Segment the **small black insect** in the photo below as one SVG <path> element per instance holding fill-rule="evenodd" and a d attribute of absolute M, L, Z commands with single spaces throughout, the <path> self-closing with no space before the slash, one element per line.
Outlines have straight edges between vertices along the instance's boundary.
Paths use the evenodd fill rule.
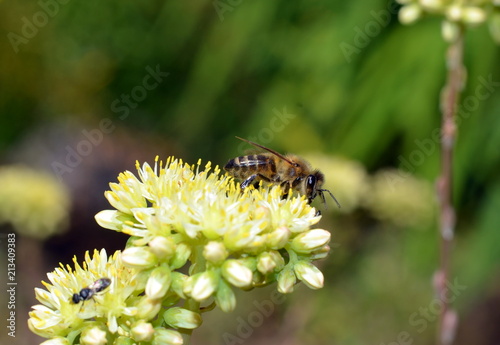
<path fill-rule="evenodd" d="M 111 279 L 107 278 L 101 278 L 96 281 L 87 287 L 82 289 L 79 293 L 77 293 L 73 294 L 72 299 L 71 298 L 72 303 L 77 304 L 80 302 L 88 300 L 92 298 L 95 294 L 100 292 L 106 289 L 111 283 Z"/>

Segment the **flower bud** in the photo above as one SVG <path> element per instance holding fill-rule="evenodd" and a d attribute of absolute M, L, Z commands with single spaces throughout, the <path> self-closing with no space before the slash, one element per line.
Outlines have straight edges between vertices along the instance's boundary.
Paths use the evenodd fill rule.
<path fill-rule="evenodd" d="M 294 265 L 294 269 L 295 273 L 299 280 L 303 281 L 309 288 L 314 289 L 318 289 L 323 287 L 324 281 L 324 277 L 321 271 L 315 266 L 309 262 L 305 261 L 299 261 Z"/>
<path fill-rule="evenodd" d="M 183 308 L 178 307 L 174 307 L 168 309 L 163 315 L 164 321 L 169 325 L 176 328 L 193 329 L 198 327 L 202 324 L 202 319 L 200 314 Z"/>
<path fill-rule="evenodd" d="M 112 230 L 121 231 L 123 225 L 124 219 L 127 216 L 121 212 L 114 210 L 104 210 L 96 214 L 95 217 L 96 222 L 103 228 Z"/>
<path fill-rule="evenodd" d="M 157 259 L 155 255 L 151 251 L 148 247 L 129 247 L 124 250 L 122 254 L 122 258 L 124 265 L 131 268 L 144 269 L 149 268 L 155 266 L 157 263 Z"/>
<path fill-rule="evenodd" d="M 399 19 L 399 21 L 403 24 L 412 24 L 418 20 L 422 15 L 422 8 L 417 4 L 410 4 L 403 6 L 400 10 L 398 15 Z"/>
<path fill-rule="evenodd" d="M 57 337 L 49 340 L 47 340 L 41 343 L 40 345 L 70 345 L 69 339 L 61 337 Z"/>
<path fill-rule="evenodd" d="M 281 270 L 285 265 L 285 261 L 281 254 L 277 251 L 273 250 L 268 252 L 271 257 L 276 264 L 275 272 L 276 271 Z"/>
<path fill-rule="evenodd" d="M 205 246 L 203 251 L 203 255 L 207 261 L 212 262 L 210 263 L 218 264 L 225 260 L 229 254 L 225 247 L 223 243 L 216 241 L 211 241 L 206 245 Z"/>
<path fill-rule="evenodd" d="M 452 4 L 446 8 L 446 15 L 447 19 L 451 21 L 456 21 L 454 22 L 461 20 L 461 19 L 463 15 L 463 11 L 464 7 L 460 4 Z"/>
<path fill-rule="evenodd" d="M 104 345 L 107 343 L 106 332 L 100 329 L 99 327 L 93 326 L 94 327 L 87 328 L 82 331 L 80 338 L 80 343 L 83 345 Z"/>
<path fill-rule="evenodd" d="M 486 14 L 484 10 L 478 7 L 469 6 L 464 8 L 462 15 L 462 20 L 467 24 L 479 24 L 483 23 L 486 19 Z"/>
<path fill-rule="evenodd" d="M 221 272 L 226 281 L 233 285 L 237 287 L 245 287 L 251 285 L 253 275 L 251 270 L 246 266 L 242 263 L 237 260 L 232 259 L 226 261 L 222 266 Z"/>
<path fill-rule="evenodd" d="M 215 299 L 217 304 L 223 312 L 229 312 L 233 311 L 236 305 L 236 300 L 235 295 L 230 286 L 226 282 L 222 281 L 221 282 L 216 292 Z"/>
<path fill-rule="evenodd" d="M 194 275 L 188 278 L 185 284 L 184 289 L 184 293 L 190 296 L 197 301 L 202 301 L 210 297 L 215 291 L 217 287 L 219 280 L 218 274 L 214 271 L 206 271 Z"/>
<path fill-rule="evenodd" d="M 281 249 L 287 244 L 291 234 L 291 232 L 287 227 L 283 226 L 282 226 L 280 227 L 279 227 L 275 230 L 267 235 L 267 239 L 266 242 L 267 246 L 271 249 Z"/>
<path fill-rule="evenodd" d="M 153 254 L 155 255 L 160 259 L 167 259 L 173 256 L 175 252 L 176 247 L 175 243 L 171 237 L 157 236 L 151 240 L 148 244 Z"/>
<path fill-rule="evenodd" d="M 308 258 L 311 260 L 317 260 L 322 259 L 328 256 L 330 250 L 330 246 L 326 245 L 317 250 L 312 253 L 311 253 L 312 255 Z"/>
<path fill-rule="evenodd" d="M 293 239 L 291 247 L 295 251 L 299 253 L 308 253 L 315 250 L 320 248 L 327 244 L 330 240 L 331 235 L 328 231 L 321 229 L 314 229 L 302 233 L 298 235 Z"/>
<path fill-rule="evenodd" d="M 180 297 L 184 299 L 186 298 L 184 291 L 183 291 L 187 281 L 188 277 L 188 276 L 183 274 L 179 272 L 173 272 L 171 273 L 171 277 L 172 281 L 171 286 L 172 291 L 174 292 Z"/>
<path fill-rule="evenodd" d="M 131 333 L 134 339 L 139 342 L 149 342 L 153 338 L 154 330 L 152 324 L 141 320 L 132 325 L 131 329 Z"/>
<path fill-rule="evenodd" d="M 443 37 L 445 41 L 450 42 L 454 42 L 458 38 L 460 30 L 459 26 L 457 23 L 446 20 L 443 20 L 441 28 L 441 32 Z"/>
<path fill-rule="evenodd" d="M 444 0 L 421 0 L 419 1 L 421 5 L 421 6 L 425 8 L 427 10 L 433 12 L 437 12 L 443 9 L 444 6 L 443 1 Z"/>
<path fill-rule="evenodd" d="M 180 333 L 174 330 L 172 330 L 161 328 L 156 328 L 155 331 L 154 338 L 152 344 L 155 345 L 182 345 L 183 343 L 183 339 Z"/>
<path fill-rule="evenodd" d="M 296 282 L 296 277 L 294 272 L 292 268 L 288 266 L 284 266 L 286 267 L 279 273 L 277 277 L 278 284 L 277 291 L 284 294 L 293 292 L 294 286 Z"/>
<path fill-rule="evenodd" d="M 151 273 L 146 286 L 145 291 L 146 295 L 151 299 L 157 299 L 161 298 L 166 294 L 170 287 L 171 281 L 171 272 L 169 268 L 164 266 L 154 268 Z"/>
<path fill-rule="evenodd" d="M 146 296 L 144 296 L 139 302 L 137 305 L 137 317 L 141 319 L 148 320 L 150 320 L 157 316 L 161 308 L 161 300 L 154 300 L 150 299 Z"/>
<path fill-rule="evenodd" d="M 276 262 L 273 259 L 272 255 L 266 252 L 264 252 L 258 256 L 257 267 L 258 271 L 262 273 L 262 274 L 266 274 L 270 273 L 274 270 L 276 266 Z"/>
<path fill-rule="evenodd" d="M 185 265 L 191 254 L 191 247 L 184 243 L 179 243 L 176 248 L 174 256 L 171 261 L 170 265 L 173 271 L 174 270 L 180 268 Z"/>

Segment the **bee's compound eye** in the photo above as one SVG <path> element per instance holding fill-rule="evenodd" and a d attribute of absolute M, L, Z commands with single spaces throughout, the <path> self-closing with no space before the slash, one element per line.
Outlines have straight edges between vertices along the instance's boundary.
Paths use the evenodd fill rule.
<path fill-rule="evenodd" d="M 307 177 L 307 181 L 306 183 L 308 188 L 310 188 L 314 189 L 315 185 L 316 187 L 317 180 L 315 176 L 314 175 L 310 175 Z"/>
<path fill-rule="evenodd" d="M 75 304 L 79 303 L 81 299 L 79 294 L 75 294 L 77 293 L 73 294 L 72 298 L 72 302 Z"/>

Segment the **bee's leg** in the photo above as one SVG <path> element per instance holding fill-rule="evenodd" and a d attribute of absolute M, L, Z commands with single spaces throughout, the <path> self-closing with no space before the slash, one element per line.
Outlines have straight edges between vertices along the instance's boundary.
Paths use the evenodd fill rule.
<path fill-rule="evenodd" d="M 243 189 L 247 187 L 253 183 L 255 188 L 258 188 L 259 186 L 259 181 L 262 180 L 269 182 L 270 180 L 266 177 L 260 174 L 254 174 L 249 177 L 244 181 L 243 181 L 240 186 L 242 190 Z"/>
<path fill-rule="evenodd" d="M 317 210 L 315 214 L 315 216 L 321 216 L 321 211 L 319 210 Z"/>
<path fill-rule="evenodd" d="M 244 189 L 250 185 L 251 185 L 254 180 L 259 176 L 258 174 L 254 174 L 249 177 L 244 181 L 240 184 L 241 189 Z"/>
<path fill-rule="evenodd" d="M 244 181 L 243 181 L 240 186 L 242 190 L 243 189 L 247 187 L 254 182 L 254 187 L 257 188 L 259 187 L 259 181 L 262 180 L 269 182 L 271 181 L 266 177 L 260 174 L 254 174 L 249 177 Z"/>
<path fill-rule="evenodd" d="M 282 198 L 285 199 L 288 197 L 288 194 L 291 186 L 290 186 L 289 182 L 285 181 L 280 184 L 282 185 L 280 185 L 283 190 L 286 191 L 283 195 Z"/>

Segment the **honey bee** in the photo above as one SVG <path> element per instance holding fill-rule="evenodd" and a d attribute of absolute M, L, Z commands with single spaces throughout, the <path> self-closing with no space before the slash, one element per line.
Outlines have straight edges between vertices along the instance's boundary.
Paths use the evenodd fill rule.
<path fill-rule="evenodd" d="M 87 287 L 82 289 L 79 293 L 74 293 L 71 299 L 71 300 L 73 304 L 77 304 L 82 301 L 86 301 L 92 298 L 95 294 L 104 290 L 111 284 L 111 279 L 107 278 L 101 278 L 96 281 Z"/>
<path fill-rule="evenodd" d="M 273 150 L 246 139 L 235 137 L 241 140 L 266 151 L 262 153 L 237 157 L 228 161 L 224 168 L 231 175 L 238 179 L 243 180 L 240 185 L 242 190 L 252 184 L 257 186 L 259 181 L 264 181 L 273 184 L 278 184 L 285 188 L 290 188 L 307 197 L 308 203 L 311 203 L 318 194 L 326 205 L 324 193 L 329 193 L 340 209 L 340 204 L 334 196 L 329 190 L 320 188 L 324 183 L 324 174 L 317 170 L 313 170 L 307 161 L 296 155 L 291 154 L 283 155 Z"/>

